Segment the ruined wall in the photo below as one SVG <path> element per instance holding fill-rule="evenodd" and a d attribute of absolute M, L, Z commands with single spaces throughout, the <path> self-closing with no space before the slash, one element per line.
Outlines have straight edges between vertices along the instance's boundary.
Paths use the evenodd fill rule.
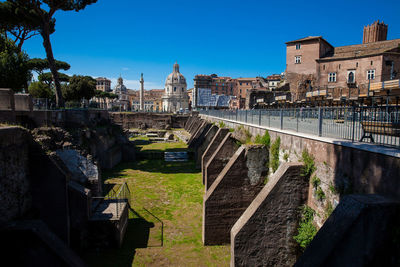
<path fill-rule="evenodd" d="M 267 174 L 267 168 L 265 167 L 267 160 L 267 149 L 263 146 L 258 145 L 256 146 L 242 146 L 237 150 L 228 163 L 211 186 L 207 191 L 204 197 L 203 208 L 203 243 L 206 245 L 218 245 L 230 243 L 230 234 L 231 228 L 239 218 L 262 188 L 265 177 Z"/>
<path fill-rule="evenodd" d="M 31 207 L 31 201 L 29 174 L 29 164 L 28 159 L 29 153 L 28 132 L 22 128 L 16 127 L 9 127 L 5 128 L 0 128 L 0 212 L 0 222 L 7 222 L 18 218 L 24 215 Z"/>
<path fill-rule="evenodd" d="M 148 128 L 157 129 L 184 128 L 184 126 L 188 117 L 187 115 L 158 114 L 156 113 L 146 113 L 112 112 L 110 115 L 111 120 L 115 123 L 122 126 L 124 129 L 135 128 L 146 129 Z"/>
<path fill-rule="evenodd" d="M 231 229 L 231 266 L 291 266 L 295 263 L 297 256 L 297 245 L 293 238 L 296 233 L 298 224 L 298 209 L 307 200 L 308 183 L 308 179 L 300 175 L 302 164 L 294 163 L 286 163 L 270 178 L 268 182 Z"/>

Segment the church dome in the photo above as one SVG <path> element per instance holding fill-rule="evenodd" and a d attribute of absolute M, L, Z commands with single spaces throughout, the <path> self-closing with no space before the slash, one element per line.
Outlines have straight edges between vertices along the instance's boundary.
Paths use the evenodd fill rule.
<path fill-rule="evenodd" d="M 118 83 L 115 87 L 114 89 L 115 93 L 122 93 L 120 92 L 126 93 L 127 89 L 125 85 L 124 86 L 122 77 L 119 77 L 118 79 Z"/>
<path fill-rule="evenodd" d="M 167 76 L 167 78 L 165 84 L 166 87 L 173 85 L 176 86 L 185 86 L 186 88 L 186 80 L 184 76 L 179 72 L 179 66 L 176 62 L 173 66 L 173 72 Z"/>

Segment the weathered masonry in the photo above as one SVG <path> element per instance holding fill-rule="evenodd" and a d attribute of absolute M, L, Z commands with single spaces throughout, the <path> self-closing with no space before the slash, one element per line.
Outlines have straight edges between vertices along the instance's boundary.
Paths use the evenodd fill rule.
<path fill-rule="evenodd" d="M 378 147 L 337 141 L 260 127 L 256 125 L 240 123 L 194 114 L 187 121 L 185 128 L 192 136 L 190 143 L 194 143 L 201 138 L 202 148 L 197 150 L 196 160 L 201 162 L 205 190 L 203 202 L 203 244 L 208 245 L 231 244 L 231 266 L 355 266 L 376 265 L 382 258 L 385 266 L 396 266 L 400 263 L 398 254 L 399 244 L 393 241 L 390 237 L 400 221 L 399 213 L 400 187 L 400 153 L 392 149 L 383 150 Z M 303 254 L 294 236 L 298 234 L 300 222 L 303 216 L 300 211 L 307 205 L 318 214 L 311 223 L 320 229 Z M 269 133 L 271 147 L 254 144 L 257 135 L 263 136 L 267 129 Z M 267 168 L 273 160 L 278 160 L 279 168 L 275 171 Z M 212 129 L 221 121 L 230 128 Z M 305 158 L 307 155 L 312 162 L 312 168 Z M 304 173 L 306 168 L 312 169 L 310 173 Z M 247 138 L 252 137 L 250 142 L 244 140 L 243 136 Z M 209 127 L 209 123 L 215 124 Z"/>

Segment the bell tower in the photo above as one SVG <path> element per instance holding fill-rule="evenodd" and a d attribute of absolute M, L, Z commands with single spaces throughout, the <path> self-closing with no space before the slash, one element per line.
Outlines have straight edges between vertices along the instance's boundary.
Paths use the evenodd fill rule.
<path fill-rule="evenodd" d="M 379 20 L 370 25 L 365 26 L 363 32 L 363 44 L 382 41 L 388 40 L 387 39 L 388 25 L 383 22 L 379 22 Z"/>

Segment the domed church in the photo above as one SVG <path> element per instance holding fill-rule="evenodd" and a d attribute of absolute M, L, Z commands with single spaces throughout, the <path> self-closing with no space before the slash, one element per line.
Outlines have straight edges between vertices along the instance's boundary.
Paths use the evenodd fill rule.
<path fill-rule="evenodd" d="M 185 77 L 179 72 L 179 66 L 176 62 L 173 66 L 173 72 L 170 74 L 168 76 L 165 83 L 165 90 L 162 98 L 163 106 L 163 111 L 168 112 L 175 112 L 187 109 L 189 105 L 189 97 L 187 91 L 187 85 Z"/>

